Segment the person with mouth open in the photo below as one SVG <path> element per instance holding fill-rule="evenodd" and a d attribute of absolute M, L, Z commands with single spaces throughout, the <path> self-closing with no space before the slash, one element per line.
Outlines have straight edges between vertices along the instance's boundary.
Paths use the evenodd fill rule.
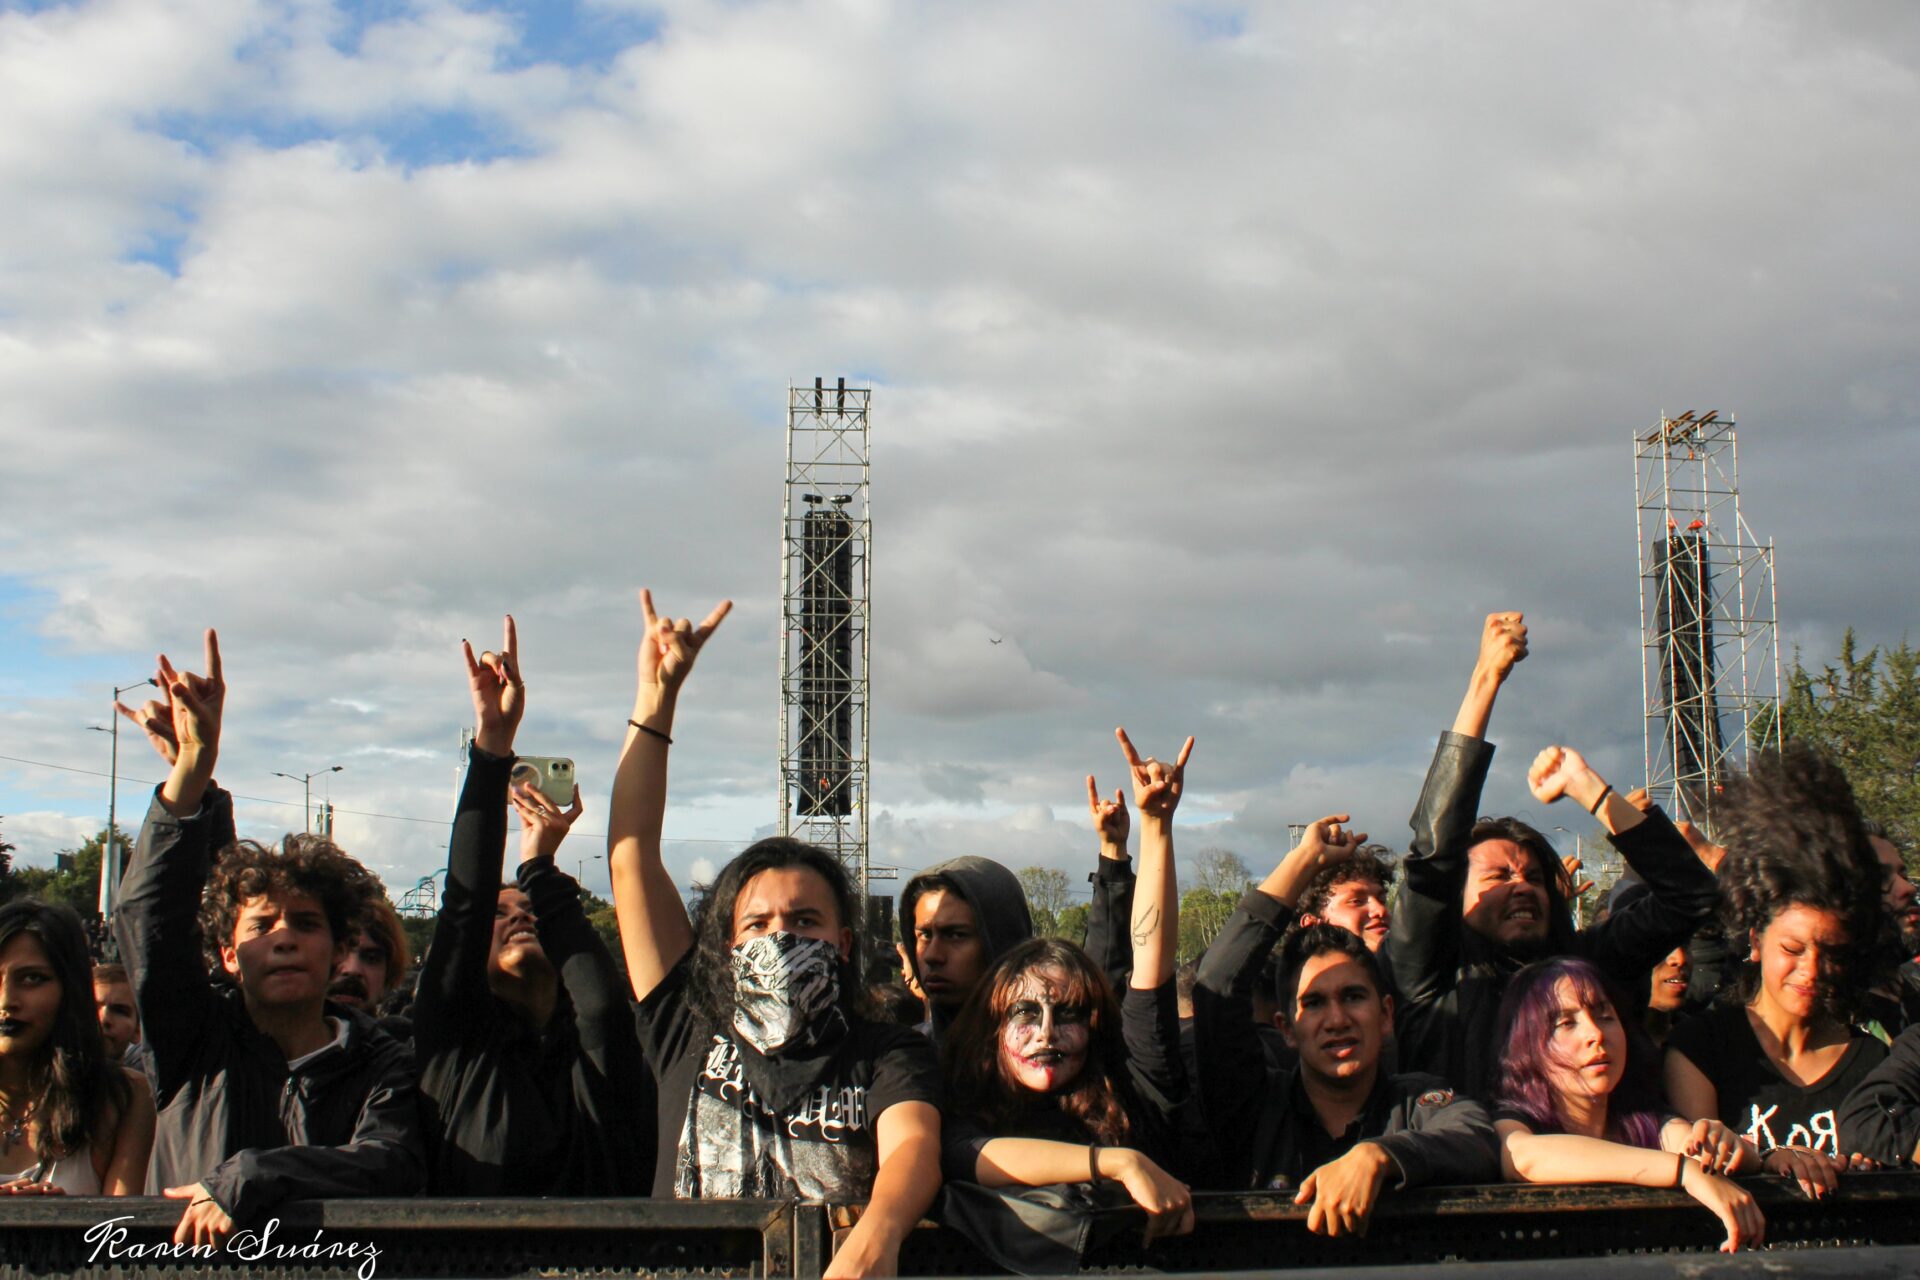
<path fill-rule="evenodd" d="M 1491 1181 L 1497 1174 L 1492 1127 L 1481 1105 L 1457 1096 L 1446 1081 L 1430 1074 L 1389 1072 L 1381 1061 L 1396 1011 L 1378 960 L 1361 933 L 1322 922 L 1293 928 L 1302 889 L 1363 848 L 1366 836 L 1345 830 L 1348 814 L 1336 814 L 1317 820 L 1262 883 L 1244 896 L 1202 959 L 1194 999 L 1201 1100 L 1223 1163 L 1217 1185 L 1233 1189 L 1293 1189 L 1296 1204 L 1308 1205 L 1308 1229 L 1331 1236 L 1365 1234 L 1380 1193 L 1387 1186 Z M 1286 1069 L 1267 1065 L 1251 1021 L 1250 993 L 1277 942 L 1280 1027 L 1298 1060 Z"/>
<path fill-rule="evenodd" d="M 554 1195 L 646 1195 L 654 1181 L 653 1080 L 643 1058 L 623 980 L 609 951 L 585 916 L 578 884 L 556 865 L 555 854 L 582 809 L 577 786 L 565 811 L 536 789 L 510 787 L 516 734 L 527 704 L 515 623 L 506 617 L 502 650 L 475 657 L 470 644 L 461 642 L 476 726 L 450 840 L 445 891 L 413 1006 L 414 1044 L 429 1123 L 435 1135 L 428 1190 L 449 1195 L 503 1195 L 533 1186 Z M 520 862 L 515 883 L 501 885 L 509 802 L 521 821 Z"/>
<path fill-rule="evenodd" d="M 1403 884 L 1395 900 L 1386 955 L 1400 999 L 1397 1039 L 1400 1065 L 1442 1076 L 1476 1097 L 1490 1096 L 1497 1055 L 1498 1005 L 1506 983 L 1525 962 L 1555 955 L 1578 955 L 1630 990 L 1672 949 L 1685 943 L 1711 914 L 1717 899 L 1717 882 L 1679 831 L 1657 807 L 1644 813 L 1617 792 L 1575 752 L 1554 746 L 1539 755 L 1528 777 L 1535 798 L 1545 805 L 1567 795 L 1595 817 L 1627 863 L 1651 891 L 1632 907 L 1576 932 L 1560 888 L 1559 857 L 1543 834 L 1517 817 L 1475 818 L 1494 751 L 1485 736 L 1496 696 L 1528 650 L 1528 633 L 1521 613 L 1494 613 L 1486 619 L 1478 659 L 1451 732 L 1442 735 L 1411 822 L 1413 837 L 1400 866 Z"/>
<path fill-rule="evenodd" d="M 952 1024 L 941 1050 L 953 1111 L 943 1143 L 943 1168 L 949 1183 L 998 1188 L 1118 1181 L 1133 1202 L 1148 1213 L 1146 1241 L 1191 1232 L 1194 1224 L 1190 1187 L 1168 1170 L 1178 1149 L 1174 1116 L 1190 1089 L 1181 1056 L 1173 974 L 1179 929 L 1171 822 L 1181 796 L 1194 739 L 1188 738 L 1173 764 L 1139 756 L 1124 730 L 1115 730 L 1130 770 L 1141 826 L 1141 875 L 1132 900 L 1132 973 L 1124 995 L 1117 996 L 1101 967 L 1082 948 L 1059 938 L 1037 938 L 1014 947 L 987 971 Z M 965 1209 L 965 1188 L 949 1190 L 947 1220 L 993 1253 L 996 1234 Z"/>
<path fill-rule="evenodd" d="M 1656 1047 L 1620 1015 L 1624 1003 L 1596 966 L 1578 959 L 1559 958 L 1532 963 L 1515 975 L 1503 999 L 1500 1083 L 1494 1114 L 1504 1176 L 1511 1181 L 1542 1183 L 1611 1183 L 1681 1189 L 1715 1214 L 1728 1232 L 1721 1251 L 1758 1247 L 1764 1239 L 1764 1218 L 1751 1193 L 1730 1180 L 1732 1175 L 1761 1171 L 1761 1155 L 1718 1119 L 1682 1120 L 1666 1104 L 1659 1082 Z"/>

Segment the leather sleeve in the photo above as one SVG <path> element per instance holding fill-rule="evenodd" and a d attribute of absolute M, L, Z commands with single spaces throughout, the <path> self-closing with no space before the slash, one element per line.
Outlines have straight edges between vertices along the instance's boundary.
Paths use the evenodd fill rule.
<path fill-rule="evenodd" d="M 1490 743 L 1450 732 L 1443 732 L 1410 823 L 1413 838 L 1400 865 L 1404 882 L 1394 897 L 1388 953 L 1396 988 L 1405 1004 L 1419 1005 L 1435 1001 L 1452 988 L 1459 964 L 1461 939 L 1460 901 L 1464 883 L 1466 842 L 1474 823 L 1494 749 Z"/>

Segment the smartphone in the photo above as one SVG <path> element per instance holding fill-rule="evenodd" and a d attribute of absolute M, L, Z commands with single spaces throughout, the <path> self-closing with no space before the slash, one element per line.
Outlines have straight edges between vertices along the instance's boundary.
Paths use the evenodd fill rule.
<path fill-rule="evenodd" d="M 563 809 L 571 807 L 575 785 L 574 762 L 569 758 L 532 756 L 518 756 L 512 766 L 510 781 L 511 786 L 530 785 L 558 807 Z"/>

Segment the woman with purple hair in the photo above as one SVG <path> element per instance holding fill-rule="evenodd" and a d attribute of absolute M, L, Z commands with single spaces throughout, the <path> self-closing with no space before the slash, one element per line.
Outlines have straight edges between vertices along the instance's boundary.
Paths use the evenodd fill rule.
<path fill-rule="evenodd" d="M 1503 1174 L 1508 1180 L 1547 1183 L 1613 1182 L 1684 1190 L 1717 1216 L 1728 1231 L 1723 1252 L 1760 1244 L 1765 1221 L 1751 1194 L 1725 1175 L 1759 1170 L 1757 1153 L 1717 1119 L 1690 1123 L 1673 1115 L 1659 1089 L 1656 1051 L 1641 1029 L 1620 1017 L 1621 1000 L 1597 968 L 1583 960 L 1561 956 L 1529 965 L 1513 977 L 1500 1008 L 1501 1056 L 1494 1120 L 1501 1146 Z"/>

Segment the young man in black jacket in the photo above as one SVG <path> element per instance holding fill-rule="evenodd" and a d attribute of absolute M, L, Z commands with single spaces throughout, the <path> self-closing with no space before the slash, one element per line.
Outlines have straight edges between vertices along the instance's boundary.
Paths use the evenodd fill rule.
<path fill-rule="evenodd" d="M 298 841 L 285 853 L 234 841 L 231 796 L 212 785 L 225 691 L 216 635 L 207 632 L 205 677 L 179 672 L 162 656 L 159 682 L 166 700 L 123 712 L 140 724 L 172 767 L 145 820 L 121 889 L 116 925 L 146 1034 L 148 1075 L 159 1108 L 148 1185 L 188 1202 L 174 1239 L 179 1244 L 216 1245 L 239 1223 L 258 1224 L 281 1202 L 296 1198 L 413 1194 L 421 1185 L 423 1167 L 417 1101 L 408 1053 L 363 1014 L 325 1001 L 331 970 L 341 953 L 367 872 L 324 840 Z M 208 975 L 202 922 L 233 984 L 215 985 Z"/>
<path fill-rule="evenodd" d="M 656 1111 L 653 1077 L 644 1063 L 625 982 L 583 910 L 578 884 L 555 865 L 554 854 L 581 809 L 576 788 L 567 812 L 530 787 L 509 791 L 516 729 L 526 706 L 514 622 L 507 618 L 502 653 L 465 654 L 477 726 L 452 832 L 444 900 L 413 1005 L 414 1041 L 431 1144 L 429 1189 L 436 1194 L 503 1195 L 533 1186 L 554 1194 L 646 1196 L 653 1181 Z M 509 798 L 521 817 L 523 836 L 517 884 L 501 886 Z"/>
<path fill-rule="evenodd" d="M 1426 1074 L 1390 1074 L 1382 1065 L 1383 1043 L 1393 1027 L 1394 1005 L 1375 957 L 1360 935 L 1336 925 L 1316 924 L 1288 932 L 1301 890 L 1321 869 L 1352 856 L 1365 837 L 1342 833 L 1343 814 L 1319 820 L 1263 883 L 1245 896 L 1202 959 L 1195 995 L 1195 1025 L 1203 1104 L 1222 1163 L 1222 1185 L 1238 1189 L 1293 1188 L 1299 1204 L 1311 1204 L 1308 1227 L 1326 1235 L 1363 1233 L 1383 1187 L 1497 1181 L 1499 1168 L 1493 1129 L 1484 1107 L 1455 1095 L 1444 1080 Z M 1284 1034 L 1297 1055 L 1295 1066 L 1276 1070 L 1263 1061 L 1250 1017 L 1250 991 L 1283 933 L 1278 983 Z"/>
<path fill-rule="evenodd" d="M 1495 698 L 1515 665 L 1527 656 L 1527 629 L 1519 612 L 1489 615 L 1470 685 L 1451 732 L 1443 734 L 1411 822 L 1413 837 L 1401 866 L 1403 884 L 1394 902 L 1387 954 L 1400 1004 L 1398 1035 L 1400 1065 L 1441 1075 L 1469 1093 L 1484 1097 L 1498 1053 L 1497 1011 L 1508 980 L 1526 962 L 1558 954 L 1588 959 L 1628 990 L 1642 990 L 1651 968 L 1708 920 L 1717 900 L 1717 881 L 1672 823 L 1656 807 L 1643 814 L 1597 776 L 1574 752 L 1563 752 L 1550 795 L 1533 788 L 1544 804 L 1568 794 L 1600 820 L 1615 847 L 1652 891 L 1630 908 L 1576 933 L 1560 890 L 1556 852 L 1540 832 L 1515 818 L 1475 819 L 1494 749 L 1484 738 Z"/>

